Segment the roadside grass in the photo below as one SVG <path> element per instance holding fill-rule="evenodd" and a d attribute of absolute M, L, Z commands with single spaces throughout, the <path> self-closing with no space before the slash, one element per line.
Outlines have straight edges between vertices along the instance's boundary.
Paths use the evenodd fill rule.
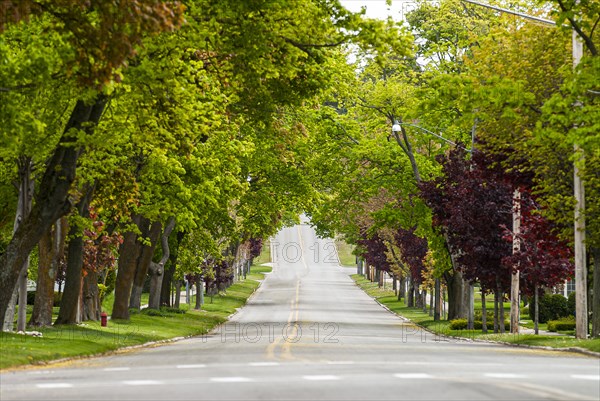
<path fill-rule="evenodd" d="M 342 266 L 356 266 L 356 256 L 352 254 L 353 249 L 354 251 L 354 246 L 349 244 L 342 240 L 336 239 L 335 243 L 337 250 L 339 259 Z"/>
<path fill-rule="evenodd" d="M 120 348 L 175 338 L 206 334 L 216 326 L 226 321 L 229 316 L 245 304 L 249 296 L 255 291 L 266 272 L 270 271 L 270 267 L 262 266 L 252 266 L 251 273 L 245 281 L 238 282 L 228 288 L 226 292 L 213 297 L 213 302 L 209 303 L 211 298 L 206 296 L 202 310 L 188 310 L 184 313 L 175 313 L 163 308 L 159 311 L 144 310 L 132 313 L 129 321 L 109 320 L 107 327 L 101 327 L 100 322 L 89 321 L 79 325 L 67 325 L 36 329 L 43 334 L 42 338 L 4 332 L 0 333 L 0 369 L 41 363 L 64 358 L 94 355 L 116 350 Z M 108 312 L 112 306 L 112 297 L 106 297 L 104 310 Z M 59 308 L 54 308 L 55 318 Z M 182 305 L 182 309 L 187 309 L 187 305 Z"/>
<path fill-rule="evenodd" d="M 431 336 L 432 340 L 439 335 L 455 337 L 457 341 L 476 339 L 509 343 L 513 344 L 543 346 L 555 348 L 566 348 L 577 347 L 600 353 L 600 339 L 579 340 L 566 335 L 556 336 L 525 334 L 497 334 L 491 333 L 485 334 L 480 330 L 450 330 L 450 322 L 446 320 L 436 322 L 428 313 L 424 313 L 421 308 L 407 307 L 403 300 L 399 301 L 392 290 L 379 288 L 377 283 L 372 283 L 361 275 L 356 274 L 351 276 L 358 286 L 369 295 L 388 308 L 393 312 L 433 332 Z"/>

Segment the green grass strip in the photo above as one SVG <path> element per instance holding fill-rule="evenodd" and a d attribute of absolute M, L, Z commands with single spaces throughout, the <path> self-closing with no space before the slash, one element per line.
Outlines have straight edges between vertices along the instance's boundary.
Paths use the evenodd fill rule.
<path fill-rule="evenodd" d="M 398 315 L 406 318 L 434 333 L 433 335 L 440 335 L 466 339 L 475 339 L 502 342 L 513 344 L 536 346 L 542 346 L 556 348 L 571 348 L 576 347 L 596 352 L 600 352 L 600 338 L 582 340 L 567 336 L 554 336 L 527 334 L 513 334 L 509 333 L 501 334 L 485 334 L 478 330 L 451 330 L 449 327 L 449 321 L 435 321 L 428 313 L 424 313 L 421 308 L 407 307 L 403 301 L 399 301 L 392 290 L 379 288 L 377 283 L 373 283 L 361 275 L 356 274 L 351 276 L 358 286 L 369 295 Z"/>
<path fill-rule="evenodd" d="M 107 327 L 101 327 L 99 322 L 89 321 L 79 325 L 54 326 L 35 330 L 43 333 L 43 337 L 36 337 L 0 332 L 0 369 L 40 363 L 65 358 L 94 355 L 112 351 L 125 347 L 180 337 L 185 337 L 206 334 L 216 326 L 226 321 L 229 316 L 245 304 L 250 295 L 256 290 L 264 276 L 272 268 L 263 266 L 252 266 L 251 273 L 246 280 L 234 283 L 225 293 L 214 296 L 212 302 L 210 297 L 206 297 L 202 310 L 188 310 L 184 313 L 170 312 L 167 308 L 160 311 L 144 311 L 132 314 L 129 321 L 108 321 Z"/>

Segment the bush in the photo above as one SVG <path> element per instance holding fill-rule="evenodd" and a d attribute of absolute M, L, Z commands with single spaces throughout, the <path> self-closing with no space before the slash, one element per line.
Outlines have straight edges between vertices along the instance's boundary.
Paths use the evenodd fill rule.
<path fill-rule="evenodd" d="M 467 319 L 456 319 L 451 321 L 450 322 L 450 329 L 455 330 L 467 330 Z M 480 320 L 474 320 L 474 330 L 482 330 L 483 325 Z M 488 330 L 493 329 L 493 317 L 486 322 Z M 508 330 L 510 329 L 510 322 L 507 320 L 505 320 L 505 329 Z"/>
<path fill-rule="evenodd" d="M 576 326 L 575 317 L 568 317 L 562 319 L 549 321 L 547 327 L 548 327 L 548 331 L 552 332 L 563 331 L 568 331 L 575 330 Z"/>
<path fill-rule="evenodd" d="M 567 304 L 569 315 L 574 316 L 575 316 L 576 306 L 576 293 L 574 292 L 572 292 L 568 295 Z"/>
<path fill-rule="evenodd" d="M 53 306 L 55 307 L 59 307 L 62 297 L 62 293 L 54 292 L 53 297 Z M 34 305 L 35 301 L 35 299 L 36 291 L 28 291 L 27 294 L 27 304 L 30 305 Z"/>
<path fill-rule="evenodd" d="M 522 316 L 529 315 L 530 317 L 529 307 L 523 307 L 521 310 L 521 314 Z"/>
<path fill-rule="evenodd" d="M 566 298 L 560 294 L 545 294 L 539 298 L 539 323 L 545 323 L 551 320 L 557 320 L 563 317 L 569 316 L 569 310 Z M 534 321 L 535 305 L 532 303 L 529 310 L 530 318 Z"/>
<path fill-rule="evenodd" d="M 160 308 L 161 312 L 180 314 L 184 314 L 187 312 L 186 310 L 181 308 L 169 307 L 164 306 Z"/>

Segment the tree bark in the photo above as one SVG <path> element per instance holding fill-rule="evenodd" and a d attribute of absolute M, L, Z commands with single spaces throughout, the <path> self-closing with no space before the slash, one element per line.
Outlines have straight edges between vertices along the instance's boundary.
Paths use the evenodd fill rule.
<path fill-rule="evenodd" d="M 47 232 L 42 238 L 39 243 L 39 258 L 38 277 L 36 285 L 36 292 L 32 315 L 29 322 L 29 326 L 40 327 L 52 325 L 52 314 L 54 302 L 54 289 L 56 277 L 62 257 L 63 259 L 67 228 L 67 221 L 65 217 L 57 220 L 52 229 Z"/>
<path fill-rule="evenodd" d="M 499 294 L 500 290 L 498 285 L 494 291 L 494 333 L 498 333 L 499 331 Z"/>
<path fill-rule="evenodd" d="M 182 242 L 186 232 L 180 231 L 182 232 L 177 232 L 176 239 L 176 252 L 170 252 L 170 261 L 169 268 L 165 271 L 165 275 L 162 282 L 161 297 L 161 305 L 166 306 L 170 306 L 175 303 L 171 296 L 173 283 L 173 278 L 176 270 L 177 264 L 180 245 Z"/>
<path fill-rule="evenodd" d="M 142 244 L 139 257 L 138 256 L 136 267 L 132 289 L 129 301 L 129 308 L 140 310 L 141 306 L 141 300 L 144 282 L 154 255 L 154 253 L 162 228 L 161 222 L 154 222 L 150 224 L 149 220 L 143 217 L 142 218 L 142 223 L 145 227 L 149 225 L 149 230 L 147 236 L 150 242 L 150 245 Z"/>
<path fill-rule="evenodd" d="M 143 245 L 137 239 L 137 234 L 133 232 L 126 232 L 121 247 L 120 245 L 118 267 L 115 288 L 115 296 L 113 306 L 112 319 L 120 319 L 129 320 L 129 313 L 128 309 L 130 296 L 138 258 L 140 253 L 139 248 Z M 132 218 L 132 222 L 139 227 L 141 226 L 141 216 L 136 214 Z"/>
<path fill-rule="evenodd" d="M 482 311 L 482 333 L 486 333 L 488 332 L 487 327 L 487 312 L 486 299 L 485 292 L 484 288 L 481 288 Z"/>
<path fill-rule="evenodd" d="M 200 310 L 202 305 L 204 302 L 203 296 L 204 288 L 203 283 L 204 285 L 203 279 L 201 274 L 195 274 L 196 291 L 195 309 Z"/>
<path fill-rule="evenodd" d="M 442 298 L 441 300 L 441 279 L 436 277 L 435 282 L 435 298 L 434 317 L 434 321 L 440 321 L 441 317 L 441 307 L 443 300 Z"/>
<path fill-rule="evenodd" d="M 593 269 L 593 294 L 591 302 L 592 304 L 592 330 L 591 337 L 600 337 L 600 248 L 596 247 L 592 247 L 591 251 L 594 260 Z"/>
<path fill-rule="evenodd" d="M 182 280 L 177 280 L 176 285 L 176 289 L 174 306 L 175 308 L 179 308 L 180 307 L 181 293 Z"/>
<path fill-rule="evenodd" d="M 173 217 L 168 220 L 161 238 L 161 245 L 163 254 L 159 263 L 151 263 L 150 269 L 151 279 L 150 286 L 149 305 L 148 307 L 152 309 L 160 309 L 160 303 L 162 286 L 162 282 L 164 275 L 164 267 L 170 256 L 170 252 L 168 240 L 171 233 L 175 225 L 175 221 Z"/>
<path fill-rule="evenodd" d="M 446 278 L 448 290 L 448 320 L 461 319 L 466 319 L 468 312 L 468 306 L 465 301 L 469 298 L 464 297 L 467 290 L 462 275 L 459 271 L 455 271 L 452 275 L 447 275 Z"/>
<path fill-rule="evenodd" d="M 539 290 L 537 284 L 534 289 L 534 331 L 537 336 L 539 333 Z"/>
<path fill-rule="evenodd" d="M 514 270 L 511 275 L 511 298 L 510 321 L 510 332 L 514 334 L 519 334 L 519 322 L 520 306 L 519 302 L 520 284 L 520 278 L 519 265 L 513 267 Z M 513 208 L 512 212 L 513 224 L 513 243 L 512 250 L 513 254 L 518 253 L 521 247 L 520 241 L 521 223 L 521 194 L 519 189 L 515 189 L 513 196 Z"/>
<path fill-rule="evenodd" d="M 83 269 L 83 258 L 84 242 L 81 228 L 74 224 L 69 231 L 69 235 L 70 239 L 67 252 L 67 262 L 65 284 L 60 306 L 59 314 L 54 324 L 75 324 L 81 322 L 81 302 Z M 90 216 L 88 207 L 92 197 L 94 188 L 91 186 L 84 190 L 84 193 L 77 205 L 77 211 L 79 215 L 86 218 Z"/>
<path fill-rule="evenodd" d="M 29 255 L 26 259 L 19 271 L 16 285 L 9 290 L 9 303 L 1 316 L 3 317 L 3 331 L 13 331 L 14 316 L 16 305 L 19 305 L 17 320 L 17 330 L 21 331 L 25 330 L 27 294 L 27 272 L 29 265 Z M 19 179 L 18 184 L 18 200 L 16 213 L 13 228 L 13 235 L 17 232 L 19 228 L 29 215 L 32 207 L 32 203 L 34 186 L 34 182 L 31 177 L 33 167 L 31 158 L 26 156 L 22 156 L 17 159 L 18 175 Z"/>
<path fill-rule="evenodd" d="M 100 320 L 101 309 L 98 282 L 98 273 L 95 271 L 89 271 L 83 279 L 82 298 L 82 321 L 96 321 Z"/>
<path fill-rule="evenodd" d="M 105 106 L 106 97 L 98 95 L 93 104 L 87 105 L 81 99 L 77 102 L 66 125 L 60 141 L 48 163 L 40 183 L 40 187 L 36 194 L 36 201 L 30 213 L 15 232 L 5 251 L 0 257 L 0 316 L 5 316 L 11 296 L 23 266 L 32 250 L 36 246 L 43 235 L 58 218 L 68 213 L 72 206 L 71 202 L 70 191 L 75 178 L 77 161 L 83 150 L 75 145 L 77 138 L 72 129 L 84 130 L 89 134 L 94 126 L 99 121 Z"/>

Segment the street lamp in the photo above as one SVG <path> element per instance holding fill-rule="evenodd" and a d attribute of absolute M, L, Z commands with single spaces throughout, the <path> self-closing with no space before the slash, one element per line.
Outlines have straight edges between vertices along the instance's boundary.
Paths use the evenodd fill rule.
<path fill-rule="evenodd" d="M 468 149 L 442 136 L 415 124 L 394 121 L 394 123 L 392 126 L 392 132 L 396 133 L 401 131 L 401 126 L 403 125 L 408 126 L 419 129 L 444 141 L 456 147 L 458 147 L 472 154 L 472 149 Z"/>

